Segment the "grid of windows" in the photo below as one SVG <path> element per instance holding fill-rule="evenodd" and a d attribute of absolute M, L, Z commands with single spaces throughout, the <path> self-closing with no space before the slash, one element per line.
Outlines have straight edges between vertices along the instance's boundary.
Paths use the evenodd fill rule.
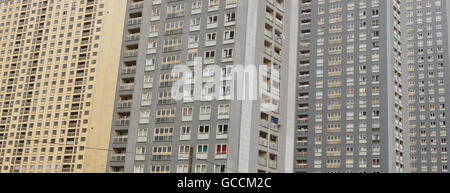
<path fill-rule="evenodd" d="M 409 75 L 408 79 L 409 97 L 409 114 L 411 171 L 414 172 L 448 172 L 447 155 L 447 131 L 448 113 L 446 97 L 446 92 L 448 88 L 445 83 L 448 81 L 448 49 L 445 41 L 448 41 L 447 32 L 448 27 L 444 18 L 446 17 L 446 5 L 448 1 L 437 0 L 435 1 L 423 1 L 407 0 L 407 43 L 408 67 Z"/>
<path fill-rule="evenodd" d="M 304 0 L 300 2 L 298 84 L 296 147 L 296 171 L 301 172 L 375 172 L 388 171 L 387 162 L 394 162 L 396 172 L 404 171 L 404 155 L 403 138 L 404 133 L 403 102 L 403 79 L 401 37 L 401 2 L 397 1 L 363 0 L 322 0 L 314 1 Z M 382 104 L 390 102 L 388 98 L 394 98 L 394 103 L 387 106 L 395 110 L 392 114 L 394 120 L 389 120 L 389 126 L 395 134 L 391 139 L 385 139 L 380 137 L 388 134 L 387 113 L 392 110 L 385 109 Z M 383 142 L 387 146 L 388 141 L 395 141 L 394 158 L 386 158 L 382 157 Z M 391 46 L 392 53 L 383 52 L 386 48 L 380 49 L 380 45 L 386 45 Z M 387 34 L 391 34 L 395 40 L 391 44 L 386 43 L 391 40 L 383 39 Z M 388 83 L 380 77 L 392 76 L 394 81 Z M 392 15 L 391 20 L 382 19 L 387 13 Z M 386 63 L 393 63 L 394 69 L 389 68 Z M 394 88 L 386 88 L 386 84 L 391 84 Z M 393 27 L 387 30 L 385 25 Z"/>
<path fill-rule="evenodd" d="M 57 1 L 17 0 L 15 1 L 0 1 L 0 71 L 1 75 L 0 90 L 0 172 L 81 172 L 86 171 L 86 159 L 91 158 L 86 155 L 92 125 L 95 121 L 92 116 L 97 85 L 96 76 L 104 70 L 98 68 L 101 62 L 106 62 L 102 56 L 102 31 L 105 27 L 104 23 L 108 21 L 106 11 L 110 11 L 110 5 L 102 0 L 81 0 L 73 1 L 61 0 Z M 97 162 L 103 160 L 97 157 L 91 157 Z M 101 172 L 101 167 L 89 172 Z M 102 141 L 107 144 L 107 138 Z M 115 47 L 111 43 L 110 48 Z"/>

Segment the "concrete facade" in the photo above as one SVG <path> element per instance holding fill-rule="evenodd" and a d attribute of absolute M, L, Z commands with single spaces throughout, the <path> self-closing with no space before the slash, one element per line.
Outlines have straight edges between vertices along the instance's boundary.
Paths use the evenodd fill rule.
<path fill-rule="evenodd" d="M 110 74 L 117 74 L 120 57 L 120 49 L 125 9 L 125 1 L 96 0 L 68 1 L 18 0 L 20 1 L 4 0 L 0 3 L 0 71 L 1 75 L 0 94 L 0 173 L 46 173 L 61 172 L 78 173 L 105 172 L 112 110 L 114 102 L 115 85 L 110 83 L 116 82 L 117 77 Z"/>
<path fill-rule="evenodd" d="M 289 54 L 295 54 L 287 49 L 293 46 L 289 38 L 296 38 L 295 28 L 286 24 L 288 15 L 296 16 L 297 9 L 292 9 L 291 1 L 273 0 L 262 1 L 258 0 L 227 0 L 217 1 L 201 0 L 171 1 L 128 1 L 127 23 L 125 29 L 121 66 L 117 88 L 115 110 L 107 172 L 165 173 L 186 172 L 208 173 L 239 172 L 292 172 L 292 159 L 286 160 L 286 155 L 293 151 L 293 147 L 285 143 L 294 131 L 293 125 L 283 123 L 293 123 L 293 117 L 288 116 L 289 112 L 293 112 L 293 107 L 287 107 L 285 102 L 280 102 L 280 94 L 294 88 L 295 84 L 289 84 L 289 77 L 282 75 L 294 72 L 295 64 Z M 188 89 L 195 82 L 211 79 L 204 69 L 213 65 L 219 66 L 222 80 L 226 83 L 218 98 L 209 98 L 202 88 Z M 246 79 L 241 82 L 230 81 L 235 74 L 230 68 L 239 67 L 243 70 L 254 66 L 258 69 L 258 74 L 267 74 L 261 79 Z M 259 97 L 255 100 L 232 100 L 230 94 L 250 90 L 257 91 L 257 83 L 261 84 L 264 102 Z M 187 79 L 182 88 L 188 92 L 182 101 L 172 100 L 172 86 L 181 78 Z M 198 76 L 180 75 L 171 73 L 176 66 L 183 66 L 193 70 L 197 67 L 202 67 L 204 71 Z M 193 149 L 192 166 L 189 165 L 189 149 Z M 260 65 L 265 64 L 271 72 L 261 71 Z M 195 66 L 195 57 L 200 57 L 203 63 Z M 268 109 L 266 102 L 275 104 L 276 109 Z M 238 87 L 246 83 L 255 86 Z M 194 100 L 194 96 L 202 96 L 201 100 Z"/>
<path fill-rule="evenodd" d="M 447 139 L 448 133 L 449 111 L 448 106 L 449 74 L 449 39 L 448 35 L 449 29 L 449 7 L 450 2 L 446 0 L 439 1 L 405 1 L 407 5 L 407 56 L 409 88 L 409 125 L 411 134 L 411 172 L 427 173 L 436 172 L 448 172 L 448 144 Z"/>
<path fill-rule="evenodd" d="M 302 0 L 300 3 L 298 76 L 295 166 L 297 172 L 409 172 L 409 167 L 407 99 L 406 77 L 407 69 L 403 62 L 404 22 L 403 1 L 380 1 L 376 0 L 360 1 L 321 0 L 317 1 Z"/>

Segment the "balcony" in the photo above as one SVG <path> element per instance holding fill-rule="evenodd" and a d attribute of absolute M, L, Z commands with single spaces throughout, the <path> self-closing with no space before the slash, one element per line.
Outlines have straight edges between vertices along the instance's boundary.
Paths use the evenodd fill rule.
<path fill-rule="evenodd" d="M 136 34 L 130 34 L 126 35 L 126 41 L 135 41 L 140 39 L 140 34 L 138 33 Z"/>
<path fill-rule="evenodd" d="M 141 24 L 142 20 L 142 18 L 140 17 L 136 18 L 132 18 L 128 20 L 128 25 L 137 25 Z"/>
<path fill-rule="evenodd" d="M 117 137 L 113 137 L 113 144 L 126 144 L 128 140 L 128 136 L 115 136 Z"/>
<path fill-rule="evenodd" d="M 132 104 L 132 100 L 125 100 L 123 101 L 119 101 L 118 106 L 118 108 L 131 108 Z"/>
<path fill-rule="evenodd" d="M 129 9 L 131 10 L 132 9 L 136 9 L 143 8 L 144 4 L 144 2 L 142 1 L 138 2 L 132 2 L 130 5 Z"/>
<path fill-rule="evenodd" d="M 296 144 L 298 146 L 307 146 L 308 143 L 307 140 L 300 140 L 302 141 L 297 141 Z"/>
<path fill-rule="evenodd" d="M 268 159 L 259 157 L 258 160 L 258 164 L 262 166 L 267 166 L 267 160 Z"/>
<path fill-rule="evenodd" d="M 269 160 L 268 164 L 269 162 L 268 166 L 269 168 L 276 169 L 277 167 L 277 161 Z"/>
<path fill-rule="evenodd" d="M 307 168 L 307 164 L 300 163 L 302 164 L 296 164 L 296 169 L 306 169 Z"/>
<path fill-rule="evenodd" d="M 268 145 L 268 140 L 263 138 L 260 138 L 258 142 L 258 144 L 264 147 L 267 147 Z"/>
<path fill-rule="evenodd" d="M 115 121 L 115 125 L 120 126 L 128 126 L 130 122 L 130 119 L 118 119 Z"/>
<path fill-rule="evenodd" d="M 124 91 L 127 90 L 134 90 L 134 83 L 131 83 L 127 84 L 121 84 L 120 86 L 120 90 Z"/>
<path fill-rule="evenodd" d="M 117 155 L 112 155 L 111 158 L 111 162 L 125 162 L 126 156 L 126 154 L 115 154 Z"/>
<path fill-rule="evenodd" d="M 307 152 L 297 152 L 296 155 L 298 157 L 307 157 Z"/>
<path fill-rule="evenodd" d="M 136 71 L 136 66 L 131 66 L 127 67 L 123 67 L 122 69 L 122 73 L 125 74 L 134 74 Z"/>
<path fill-rule="evenodd" d="M 124 53 L 124 57 L 137 57 L 138 55 L 138 49 L 134 49 L 132 50 L 126 50 Z"/>

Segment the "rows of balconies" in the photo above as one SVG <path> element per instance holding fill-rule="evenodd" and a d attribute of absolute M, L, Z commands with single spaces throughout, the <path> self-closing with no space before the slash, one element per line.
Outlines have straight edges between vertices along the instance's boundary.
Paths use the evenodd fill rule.
<path fill-rule="evenodd" d="M 130 125 L 131 117 L 131 113 L 128 109 L 132 108 L 133 102 L 133 94 L 124 94 L 135 89 L 135 79 L 131 75 L 136 74 L 137 59 L 132 59 L 138 56 L 139 50 L 138 42 L 140 38 L 140 25 L 142 22 L 142 10 L 138 10 L 144 7 L 144 0 L 131 0 L 128 10 L 137 10 L 137 11 L 132 12 L 128 15 L 127 26 L 129 26 L 124 38 L 125 44 L 122 58 L 127 58 L 127 61 L 123 62 L 121 66 L 121 74 L 119 78 L 120 81 L 119 86 L 119 98 L 116 102 L 116 107 L 119 112 L 117 112 L 114 121 L 114 126 L 118 127 L 113 131 L 114 133 L 111 142 L 114 146 L 110 159 L 110 162 L 125 162 L 127 155 L 126 150 L 126 146 L 128 142 L 128 126 Z M 109 172 L 116 173 L 124 172 L 124 166 L 111 166 Z"/>
<path fill-rule="evenodd" d="M 295 168 L 299 171 L 304 171 L 308 168 L 307 161 L 307 152 L 309 124 L 309 97 L 310 85 L 309 81 L 311 76 L 310 71 L 310 61 L 312 54 L 310 50 L 312 29 L 311 31 L 312 23 L 312 0 L 301 0 L 300 5 L 300 16 L 299 25 L 301 26 L 301 30 L 299 32 L 299 51 L 298 55 L 300 60 L 298 66 L 298 72 L 297 76 L 298 84 L 298 95 L 297 118 L 296 147 L 296 156 L 297 160 Z"/>

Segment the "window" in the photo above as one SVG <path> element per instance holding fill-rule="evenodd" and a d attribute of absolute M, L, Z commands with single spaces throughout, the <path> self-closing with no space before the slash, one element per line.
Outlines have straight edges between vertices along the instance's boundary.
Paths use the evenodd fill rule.
<path fill-rule="evenodd" d="M 183 110 L 183 116 L 182 121 L 192 121 L 193 117 L 193 107 L 184 107 Z"/>
<path fill-rule="evenodd" d="M 154 8 L 153 10 L 152 8 L 152 12 L 151 16 L 154 17 L 160 16 L 160 9 L 158 8 Z"/>
<path fill-rule="evenodd" d="M 214 59 L 215 57 L 215 51 L 213 50 L 209 51 L 206 51 L 205 54 L 205 59 Z"/>
<path fill-rule="evenodd" d="M 201 106 L 200 109 L 200 118 L 198 119 L 203 120 L 208 120 L 210 119 L 211 111 L 211 106 L 207 105 L 209 106 Z"/>
<path fill-rule="evenodd" d="M 154 133 L 154 141 L 170 141 L 172 140 L 173 132 L 173 128 L 171 127 L 166 127 L 164 128 L 155 128 Z"/>
<path fill-rule="evenodd" d="M 179 150 L 179 154 L 189 154 L 190 152 L 190 146 L 188 145 L 180 145 Z"/>
<path fill-rule="evenodd" d="M 188 173 L 188 165 L 184 164 L 185 165 L 177 165 L 177 173 Z"/>
<path fill-rule="evenodd" d="M 200 0 L 196 1 L 195 0 L 192 4 L 192 9 L 194 10 L 203 8 L 202 7 L 202 1 Z"/>
<path fill-rule="evenodd" d="M 220 144 L 216 146 L 216 155 L 223 155 L 227 154 L 227 145 L 225 144 Z"/>
<path fill-rule="evenodd" d="M 227 30 L 225 31 L 224 32 L 224 39 L 225 41 L 230 40 L 234 40 L 235 38 L 235 31 L 233 30 Z"/>
<path fill-rule="evenodd" d="M 153 165 L 151 171 L 151 173 L 170 173 L 170 166 L 166 165 Z"/>
<path fill-rule="evenodd" d="M 217 173 L 225 173 L 226 171 L 226 164 L 217 164 L 216 163 L 214 172 Z"/>
<path fill-rule="evenodd" d="M 234 22 L 236 18 L 235 19 L 236 15 L 235 12 L 228 12 L 230 13 L 226 13 L 225 18 L 225 23 L 232 22 Z"/>
<path fill-rule="evenodd" d="M 195 173 L 206 173 L 207 171 L 207 165 L 205 164 L 197 164 L 195 168 Z"/>
<path fill-rule="evenodd" d="M 199 18 L 192 18 L 191 21 L 191 27 L 200 26 L 201 22 L 201 19 Z"/>
<path fill-rule="evenodd" d="M 218 16 L 216 15 L 214 16 L 209 16 L 208 19 L 208 24 L 216 24 L 218 20 Z"/>
<path fill-rule="evenodd" d="M 189 41 L 188 39 L 189 44 L 192 44 L 200 42 L 199 41 L 199 35 L 197 34 L 193 34 L 189 36 Z"/>
<path fill-rule="evenodd" d="M 191 127 L 189 126 L 181 126 L 180 133 L 182 135 L 191 135 Z"/>
<path fill-rule="evenodd" d="M 217 33 L 215 32 L 213 33 L 207 33 L 206 36 L 206 41 L 216 41 L 217 35 Z"/>
<path fill-rule="evenodd" d="M 150 116 L 150 111 L 146 110 L 142 110 L 140 113 L 140 119 L 139 123 L 142 124 L 146 124 L 150 122 L 149 118 Z"/>
<path fill-rule="evenodd" d="M 202 154 L 206 154 L 208 151 L 208 145 L 198 145 L 197 148 L 197 153 Z"/>
<path fill-rule="evenodd" d="M 150 106 L 152 102 L 152 92 L 144 92 L 142 95 L 141 106 Z"/>
<path fill-rule="evenodd" d="M 234 54 L 233 50 L 234 52 L 233 48 L 225 48 L 224 50 L 223 48 L 223 53 L 222 58 L 228 58 L 226 59 L 230 58 L 233 58 L 233 52 Z"/>
<path fill-rule="evenodd" d="M 221 124 L 217 125 L 217 135 L 227 135 L 228 133 L 228 124 Z"/>
<path fill-rule="evenodd" d="M 199 126 L 199 134 L 208 134 L 209 132 L 209 125 L 201 125 L 203 126 Z"/>
<path fill-rule="evenodd" d="M 228 119 L 229 117 L 230 109 L 230 105 L 228 104 L 222 104 L 218 106 L 218 119 Z"/>
<path fill-rule="evenodd" d="M 220 2 L 218 1 L 220 0 L 209 0 L 208 8 L 209 7 L 213 7 L 218 6 Z"/>
<path fill-rule="evenodd" d="M 138 142 L 141 142 L 143 139 L 143 141 L 147 141 L 146 138 L 148 134 L 148 129 L 146 128 L 141 128 L 139 129 L 138 130 L 137 136 L 138 138 Z M 142 140 L 139 140 L 139 138 L 142 138 Z"/>
<path fill-rule="evenodd" d="M 152 160 L 160 161 L 169 160 L 171 159 L 171 153 L 172 151 L 171 146 L 154 146 L 153 149 L 152 156 Z"/>

